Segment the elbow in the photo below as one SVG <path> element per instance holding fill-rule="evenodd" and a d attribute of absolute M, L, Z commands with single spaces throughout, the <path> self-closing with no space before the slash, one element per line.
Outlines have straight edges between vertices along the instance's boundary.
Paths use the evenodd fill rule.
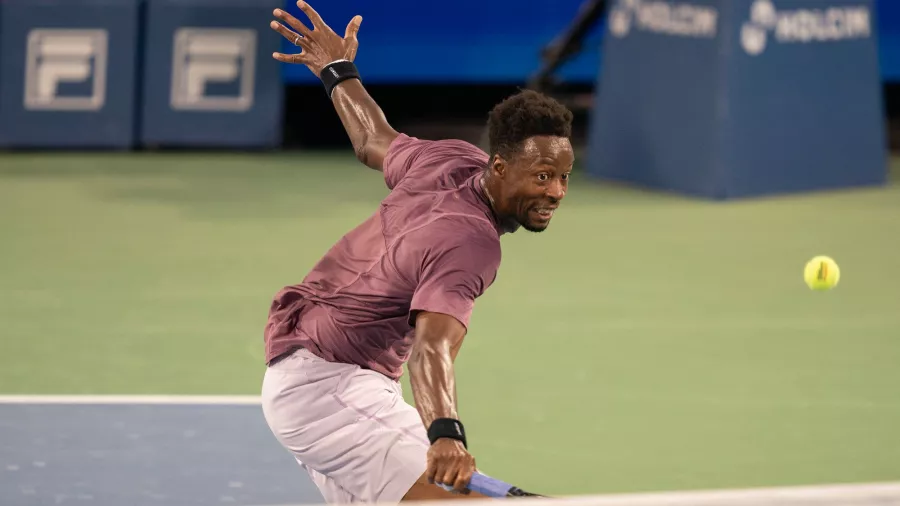
<path fill-rule="evenodd" d="M 370 166 L 370 160 L 369 162 L 371 148 L 369 147 L 367 139 L 364 138 L 361 142 L 357 143 L 354 147 L 355 156 L 361 163 L 367 166 Z"/>
<path fill-rule="evenodd" d="M 420 347 L 414 345 L 411 350 L 407 364 L 407 368 L 409 372 L 410 378 L 414 383 L 418 383 L 421 379 L 428 376 L 424 373 L 428 368 L 428 362 L 425 356 L 419 348 Z"/>
<path fill-rule="evenodd" d="M 391 129 L 386 132 L 378 132 L 363 134 L 354 144 L 354 152 L 357 158 L 360 162 L 368 167 L 378 171 L 382 171 L 385 158 L 392 142 L 399 134 Z"/>
<path fill-rule="evenodd" d="M 379 156 L 379 149 L 376 141 L 373 141 L 371 136 L 367 135 L 354 143 L 354 152 L 358 161 L 370 168 L 378 171 L 382 171 L 383 156 Z"/>
<path fill-rule="evenodd" d="M 440 342 L 436 342 L 429 340 L 416 340 L 411 349 L 408 364 L 411 373 L 414 374 L 418 371 L 426 371 L 434 367 L 434 365 L 445 362 L 444 358 L 449 357 L 448 350 Z"/>
<path fill-rule="evenodd" d="M 422 365 L 427 361 L 428 357 L 433 356 L 435 352 L 434 347 L 429 343 L 416 340 L 413 344 L 410 353 L 408 364 L 410 368 Z"/>

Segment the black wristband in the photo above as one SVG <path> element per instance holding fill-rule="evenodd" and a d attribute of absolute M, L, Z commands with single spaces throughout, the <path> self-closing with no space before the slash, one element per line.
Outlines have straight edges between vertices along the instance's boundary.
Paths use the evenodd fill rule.
<path fill-rule="evenodd" d="M 427 432 L 430 443 L 433 444 L 439 439 L 446 438 L 454 439 L 462 442 L 467 449 L 467 442 L 464 428 L 461 422 L 457 420 L 448 418 L 438 418 L 433 421 Z"/>
<path fill-rule="evenodd" d="M 319 76 L 325 87 L 326 93 L 330 99 L 334 88 L 341 82 L 348 79 L 359 79 L 360 75 L 354 63 L 346 60 L 340 60 L 327 64 L 322 70 Z"/>

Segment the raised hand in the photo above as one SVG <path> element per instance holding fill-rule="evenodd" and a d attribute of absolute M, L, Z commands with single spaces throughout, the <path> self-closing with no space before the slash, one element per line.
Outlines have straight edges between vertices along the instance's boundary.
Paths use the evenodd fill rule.
<path fill-rule="evenodd" d="M 325 65 L 337 60 L 344 59 L 352 62 L 355 58 L 358 46 L 357 34 L 363 18 L 358 15 L 353 17 L 345 29 L 345 34 L 343 38 L 335 33 L 323 20 L 319 14 L 306 2 L 299 0 L 297 5 L 309 19 L 312 25 L 312 30 L 290 14 L 280 9 L 276 9 L 273 14 L 280 22 L 273 20 L 270 24 L 271 28 L 302 49 L 300 53 L 295 54 L 273 53 L 273 58 L 282 62 L 296 64 L 304 64 L 318 77 Z"/>

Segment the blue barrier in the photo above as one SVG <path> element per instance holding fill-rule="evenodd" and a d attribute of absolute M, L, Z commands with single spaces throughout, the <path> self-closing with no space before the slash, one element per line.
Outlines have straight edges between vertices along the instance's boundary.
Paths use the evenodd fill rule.
<path fill-rule="evenodd" d="M 310 0 L 311 4 L 337 33 L 343 34 L 347 23 L 356 14 L 364 16 L 358 37 L 360 44 L 356 62 L 366 83 L 418 83 L 523 82 L 540 67 L 539 55 L 541 48 L 566 28 L 576 15 L 583 0 L 537 0 L 524 4 L 519 0 L 458 0 L 444 7 L 418 0 L 397 0 L 385 2 Z M 599 29 L 585 43 L 582 53 L 560 70 L 560 77 L 574 81 L 593 81 L 597 74 L 600 33 Z M 289 65 L 282 70 L 286 83 L 315 83 L 316 79 L 305 66 Z M 293 0 L 282 0 L 284 9 L 301 19 L 306 19 Z M 297 51 L 294 47 L 284 43 L 284 50 Z"/>
<path fill-rule="evenodd" d="M 900 81 L 900 2 L 893 0 L 875 0 L 876 11 L 878 39 L 880 74 L 883 81 L 892 82 Z"/>
<path fill-rule="evenodd" d="M 134 91 L 138 61 L 136 57 L 139 11 L 138 0 L 44 0 L 40 2 L 25 0 L 7 0 L 0 3 L 0 146 L 43 147 L 85 147 L 128 148 L 134 143 Z"/>
<path fill-rule="evenodd" d="M 217 146 L 228 147 L 270 147 L 280 144 L 283 89 L 279 63 L 271 57 L 272 51 L 279 51 L 281 38 L 267 27 L 274 9 L 282 4 L 277 0 L 235 0 L 221 1 L 199 0 L 148 0 L 144 58 L 141 142 L 145 145 Z"/>
<path fill-rule="evenodd" d="M 418 0 L 396 0 L 389 2 L 339 1 L 319 0 L 311 4 L 339 34 L 353 16 L 359 14 L 365 17 L 359 34 L 358 66 L 368 83 L 422 82 L 523 82 L 540 67 L 539 50 L 567 28 L 584 0 L 533 0 L 524 9 L 521 0 L 459 0 L 439 11 Z M 900 81 L 900 0 L 879 0 L 875 2 L 880 36 L 881 75 L 883 80 Z M 567 81 L 590 84 L 596 80 L 598 67 L 602 68 L 601 43 L 606 24 L 602 21 L 594 29 L 579 55 L 560 69 L 559 76 Z M 315 78 L 304 66 L 285 66 L 283 79 L 288 83 L 315 83 Z M 293 0 L 283 0 L 284 8 L 302 17 Z M 807 0 L 812 5 L 822 0 Z"/>
<path fill-rule="evenodd" d="M 811 10 L 809 0 L 693 0 L 669 2 L 654 0 L 618 0 L 610 14 L 604 50 L 605 64 L 599 79 L 600 94 L 592 117 L 588 169 L 592 175 L 699 196 L 719 199 L 879 184 L 886 180 L 886 154 L 872 0 L 822 0 Z"/>

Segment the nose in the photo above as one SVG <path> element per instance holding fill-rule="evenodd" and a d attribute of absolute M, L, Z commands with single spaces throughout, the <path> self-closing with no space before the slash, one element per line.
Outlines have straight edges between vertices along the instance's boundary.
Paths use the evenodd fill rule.
<path fill-rule="evenodd" d="M 555 203 L 562 200 L 565 196 L 567 188 L 567 183 L 561 179 L 556 178 L 546 187 L 546 191 L 545 196 Z"/>

